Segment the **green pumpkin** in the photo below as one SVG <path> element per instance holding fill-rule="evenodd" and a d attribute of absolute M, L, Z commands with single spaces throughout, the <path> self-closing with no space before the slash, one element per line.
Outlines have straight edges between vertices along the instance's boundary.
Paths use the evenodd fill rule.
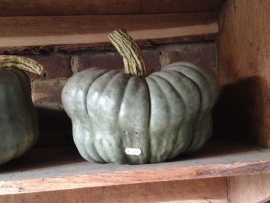
<path fill-rule="evenodd" d="M 120 44 L 124 38 L 131 41 L 130 37 L 124 32 L 118 30 L 113 33 L 122 36 L 120 41 L 115 40 L 114 36 L 110 35 L 112 42 L 124 57 L 126 71 L 102 69 L 93 67 L 80 72 L 69 79 L 62 91 L 62 100 L 63 106 L 72 121 L 74 141 L 82 157 L 91 162 L 114 162 L 122 164 L 141 164 L 149 162 L 162 162 L 175 157 L 180 154 L 193 152 L 201 148 L 212 134 L 212 120 L 211 113 L 219 92 L 219 80 L 213 71 L 194 63 L 180 62 L 169 65 L 160 71 L 150 74 L 146 63 L 140 52 L 129 52 L 124 46 L 129 43 Z M 131 64 L 140 64 L 138 69 Z M 130 55 L 133 61 L 130 63 Z M 143 61 L 143 65 L 139 63 Z"/>
<path fill-rule="evenodd" d="M 43 70 L 42 66 L 34 61 L 27 58 L 14 56 L 0 56 L 0 113 L 0 161 L 0 165 L 5 163 L 24 154 L 28 150 L 32 147 L 37 140 L 39 133 L 39 126 L 37 114 L 31 98 L 31 87 L 29 78 L 24 72 L 18 69 L 27 70 L 39 74 L 46 74 Z"/>

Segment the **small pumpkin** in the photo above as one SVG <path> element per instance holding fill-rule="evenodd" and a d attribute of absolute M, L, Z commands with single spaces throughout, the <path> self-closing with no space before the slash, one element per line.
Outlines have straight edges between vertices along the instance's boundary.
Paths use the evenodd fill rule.
<path fill-rule="evenodd" d="M 63 106 L 72 121 L 74 141 L 82 157 L 91 162 L 114 162 L 122 164 L 141 164 L 149 162 L 162 162 L 175 157 L 180 154 L 193 152 L 201 148 L 211 135 L 212 131 L 212 120 L 211 113 L 219 93 L 219 83 L 218 78 L 213 71 L 194 63 L 184 62 L 173 63 L 156 72 L 151 73 L 141 51 L 129 35 L 124 30 L 116 30 L 108 36 L 124 59 L 125 70 L 110 70 L 93 67 L 80 72 L 70 78 L 63 88 L 62 95 Z"/>
<path fill-rule="evenodd" d="M 25 57 L 0 55 L 0 59 L 0 113 L 0 165 L 5 163 L 22 155 L 34 145 L 37 140 L 39 133 L 39 126 L 37 113 L 31 98 L 31 87 L 29 77 L 21 70 L 24 70 L 38 74 L 46 78 L 46 73 L 41 65 L 35 61 Z"/>

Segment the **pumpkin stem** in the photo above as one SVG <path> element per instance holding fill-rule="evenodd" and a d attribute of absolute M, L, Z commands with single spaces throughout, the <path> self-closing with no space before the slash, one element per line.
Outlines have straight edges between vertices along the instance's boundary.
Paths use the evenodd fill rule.
<path fill-rule="evenodd" d="M 35 61 L 29 58 L 19 56 L 5 55 L 0 55 L 0 68 L 16 68 L 33 73 L 38 74 L 43 79 L 47 78 L 47 72 L 45 71 L 43 66 Z"/>
<path fill-rule="evenodd" d="M 110 39 L 112 43 L 123 58 L 125 69 L 125 73 L 129 74 L 131 76 L 138 76 L 142 78 L 144 78 L 150 75 L 150 70 L 146 61 L 141 51 L 138 46 L 128 33 L 124 30 L 120 29 L 116 30 L 109 34 L 109 39 Z"/>

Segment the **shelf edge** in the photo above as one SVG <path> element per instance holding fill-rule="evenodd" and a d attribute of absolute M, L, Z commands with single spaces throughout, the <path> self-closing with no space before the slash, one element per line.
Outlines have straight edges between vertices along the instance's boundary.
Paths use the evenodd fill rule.
<path fill-rule="evenodd" d="M 168 181 L 183 180 L 195 179 L 210 178 L 223 177 L 243 175 L 247 175 L 270 172 L 270 160 L 265 161 L 243 162 L 227 164 L 205 165 L 199 166 L 179 167 L 149 170 L 139 170 L 119 172 L 113 172 L 96 174 L 86 175 L 88 174 L 53 178 L 43 178 L 13 181 L 0 181 L 0 195 L 11 194 L 31 193 L 38 192 L 73 189 L 92 187 L 96 187 L 120 185 L 143 183 Z"/>

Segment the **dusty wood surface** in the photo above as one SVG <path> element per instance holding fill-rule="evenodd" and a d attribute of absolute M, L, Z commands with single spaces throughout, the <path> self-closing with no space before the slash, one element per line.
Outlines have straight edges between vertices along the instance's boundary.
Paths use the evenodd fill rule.
<path fill-rule="evenodd" d="M 28 0 L 14 1 L 2 0 L 0 3 L 0 16 L 48 16 L 76 15 L 84 15 L 125 14 L 160 13 L 194 12 L 201 12 L 218 11 L 225 0 L 204 0 L 202 3 L 201 0 L 192 0 L 194 1 L 187 0 L 171 1 L 158 0 L 154 1 L 150 0 L 131 0 L 127 1 L 117 0 L 112 0 L 108 1 L 104 0 L 60 0 L 56 1 L 50 0 L 40 0 L 36 1 Z"/>
<path fill-rule="evenodd" d="M 228 180 L 228 194 L 229 202 L 234 203 L 256 203 L 265 203 L 269 201 L 270 201 L 270 173 L 261 173 L 263 174 L 250 175 L 234 177 L 229 177 Z"/>
<path fill-rule="evenodd" d="M 2 166 L 0 170 L 0 194 L 12 193 L 12 194 L 59 190 L 93 187 L 103 186 L 122 185 L 139 183 L 168 181 L 220 177 L 262 173 L 270 171 L 270 166 L 269 149 L 247 146 L 235 143 L 231 143 L 211 141 L 200 151 L 192 155 L 186 156 L 181 156 L 176 159 L 163 163 L 154 164 L 136 165 L 100 164 L 94 164 L 83 160 L 75 149 L 68 148 L 34 149 L 24 156 L 7 164 Z"/>
<path fill-rule="evenodd" d="M 37 193 L 13 195 L 4 195 L 0 197 L 0 203 L 21 203 L 25 202 L 30 203 L 37 203 L 44 202 L 55 203 L 72 202 L 87 203 L 91 202 L 100 203 L 141 203 L 145 202 L 180 203 L 227 203 L 227 191 L 226 178 L 214 178 L 216 179 L 193 180 L 175 181 L 167 182 L 149 183 L 125 185 L 108 187 L 85 188 L 81 189 L 52 191 L 51 192 Z"/>
<path fill-rule="evenodd" d="M 270 84 L 270 76 L 269 72 L 270 68 L 270 20 L 269 16 L 270 10 L 270 1 L 265 0 L 261 1 L 253 0 L 228 0 L 224 6 L 220 16 L 220 33 L 217 45 L 218 67 L 221 84 L 223 90 L 220 97 L 219 107 L 218 111 L 219 117 L 223 119 L 220 123 L 220 132 L 223 132 L 225 136 L 236 139 L 263 146 L 270 147 L 270 138 L 269 134 L 270 122 L 270 104 L 269 100 L 270 94 L 269 88 Z"/>
<path fill-rule="evenodd" d="M 127 30 L 134 39 L 139 42 L 139 45 L 147 46 L 154 44 L 159 44 L 171 42 L 214 39 L 218 32 L 217 13 L 176 13 L 174 14 L 162 14 L 128 15 L 99 15 L 77 16 L 55 16 L 21 17 L 4 17 L 0 18 L 0 52 L 5 53 L 9 53 L 13 50 L 18 50 L 37 49 L 44 50 L 49 49 L 56 51 L 93 49 L 93 47 L 107 47 L 111 45 L 108 38 L 108 34 L 116 29 L 122 28 Z"/>

